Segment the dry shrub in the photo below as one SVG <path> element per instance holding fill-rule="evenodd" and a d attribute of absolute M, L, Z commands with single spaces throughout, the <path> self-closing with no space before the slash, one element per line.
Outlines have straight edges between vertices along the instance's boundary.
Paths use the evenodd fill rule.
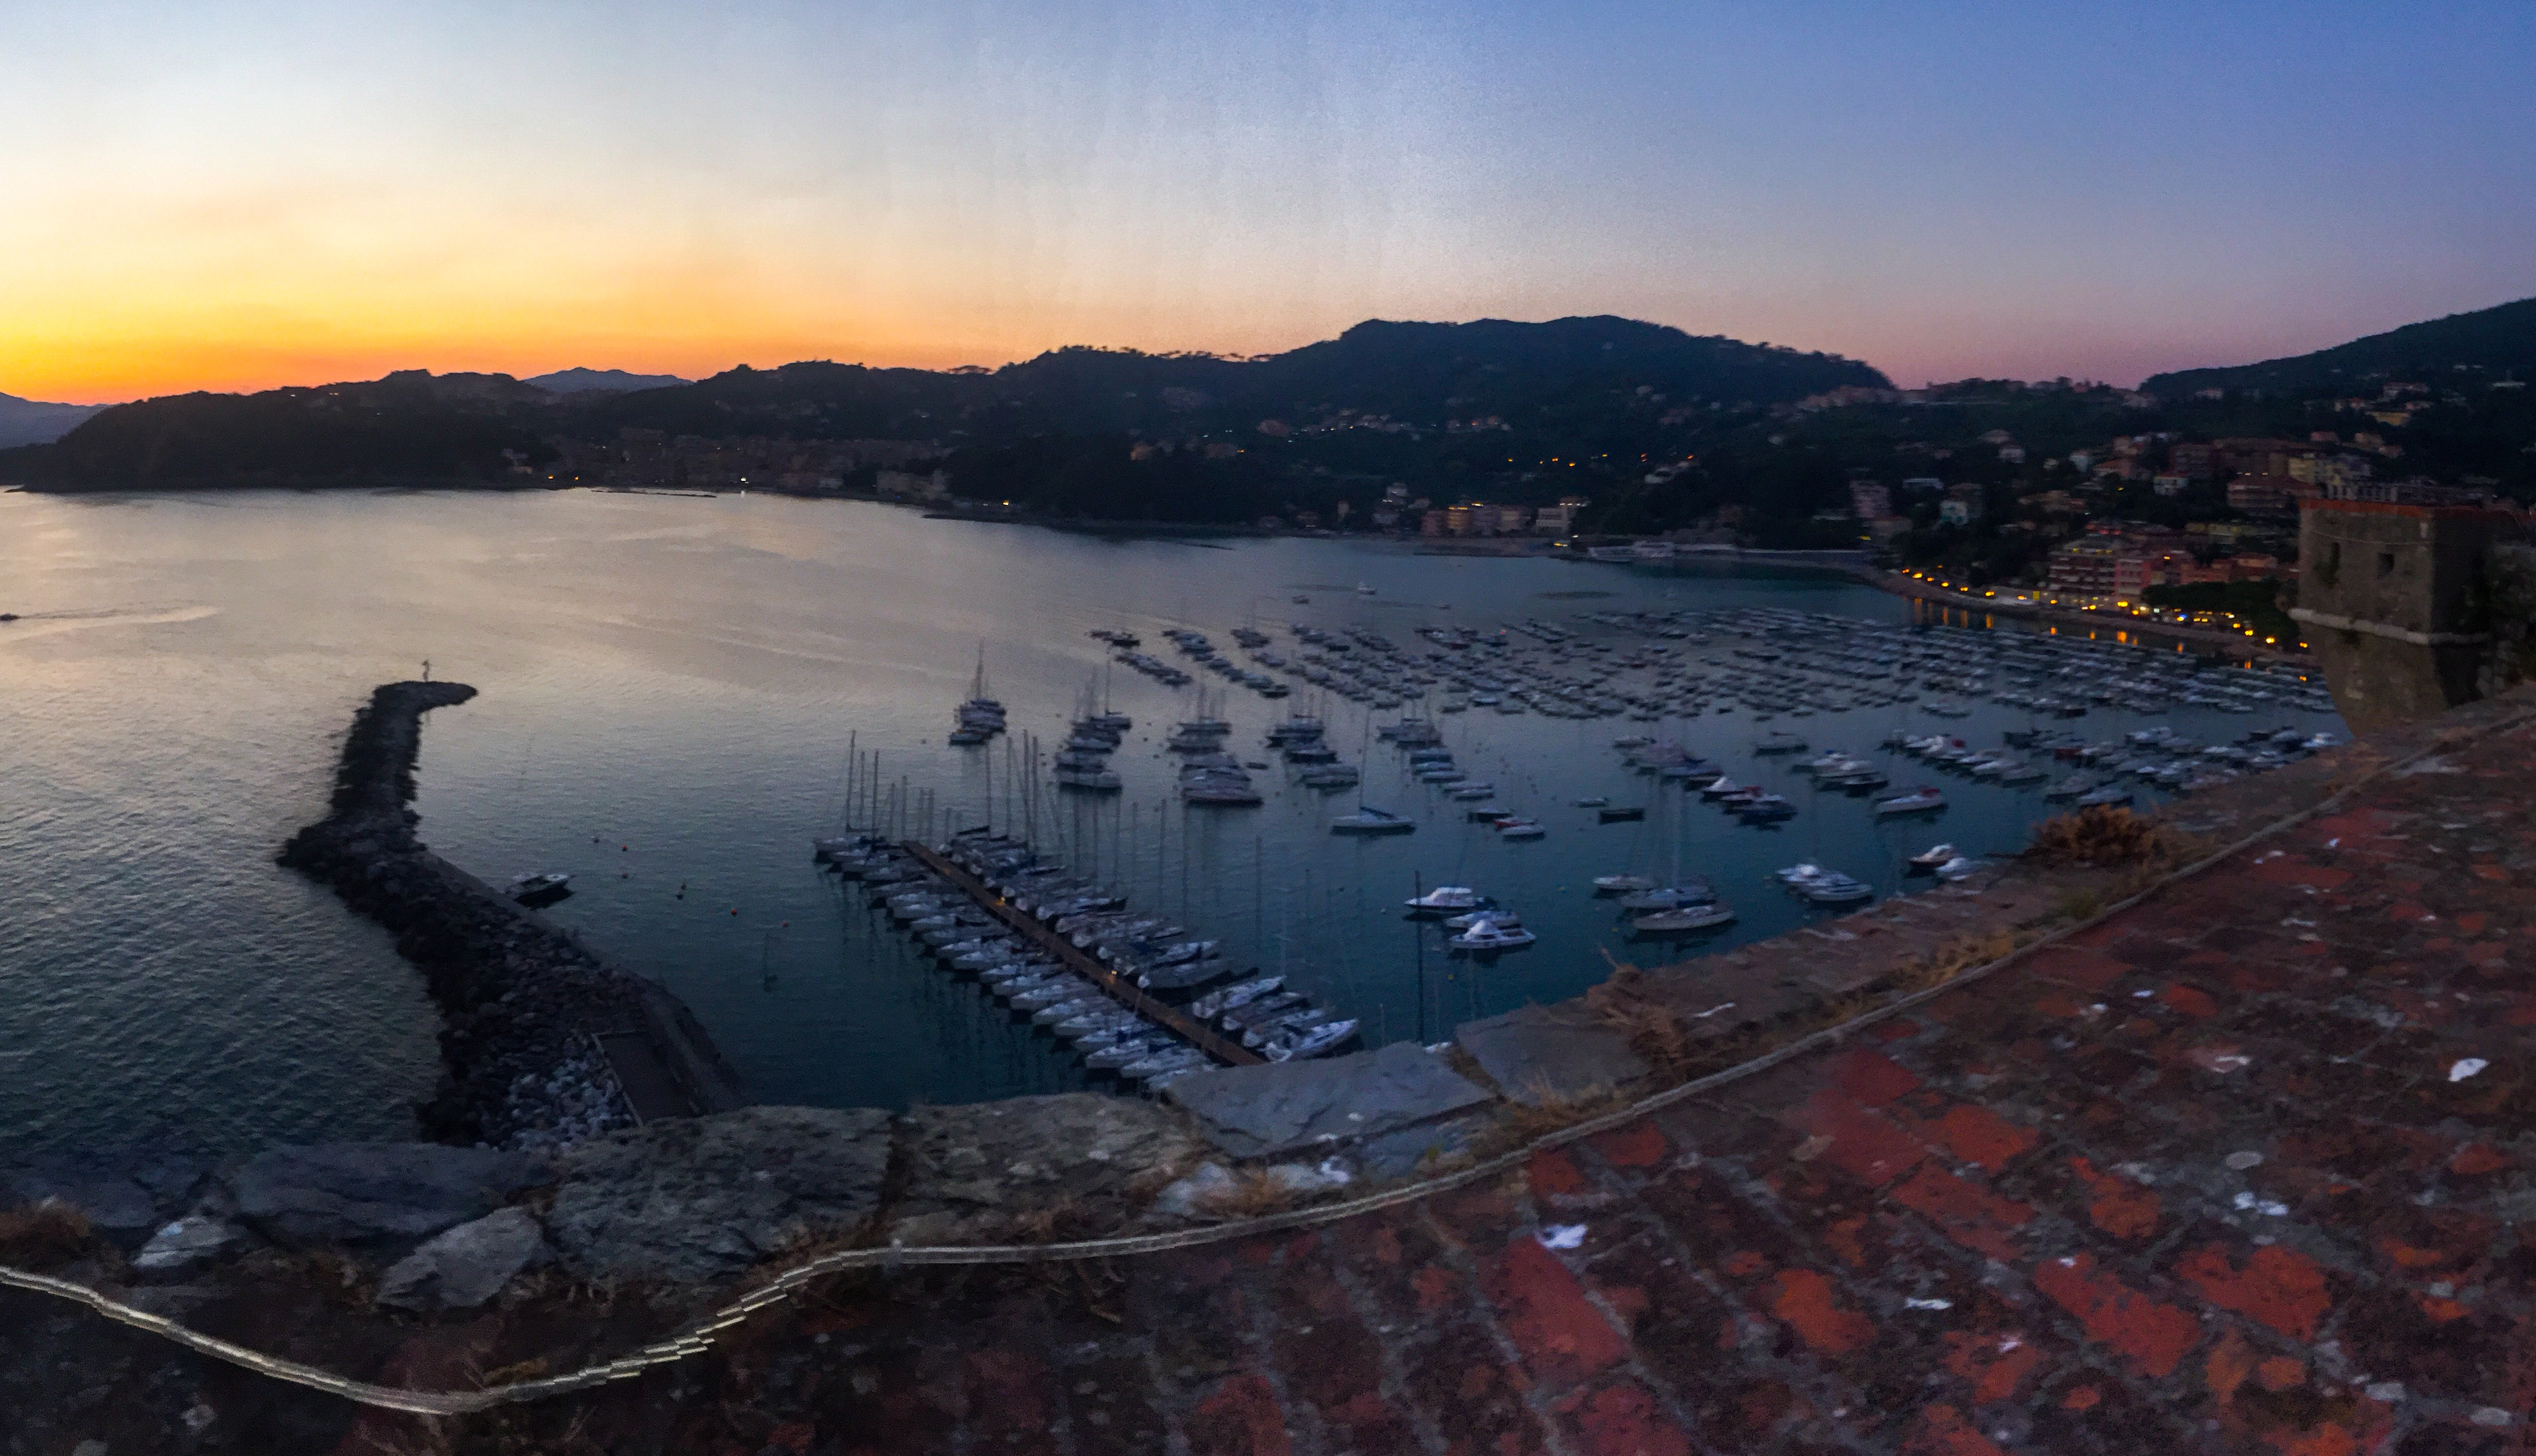
<path fill-rule="evenodd" d="M 1679 1078 L 1693 1061 L 1688 1026 L 1677 1009 L 1657 997 L 1643 972 L 1632 964 L 1617 964 L 1609 980 L 1586 992 L 1585 1000 L 1591 1012 L 1625 1038 L 1631 1049 L 1666 1078 Z"/>
<path fill-rule="evenodd" d="M 1122 1213 L 1140 1211 L 1170 1186 L 1192 1174 L 1208 1159 L 1210 1147 L 1194 1134 L 1179 1153 L 1142 1168 L 1128 1179 L 1124 1191 L 1127 1207 Z"/>
<path fill-rule="evenodd" d="M 1940 944 L 1927 955 L 1908 959 L 1898 966 L 1890 979 L 1892 984 L 1909 992 L 1948 982 L 1967 970 L 1998 960 L 2014 951 L 2017 939 L 2009 930 L 2002 928 L 1984 934 L 1968 934 Z"/>
<path fill-rule="evenodd" d="M 1113 1231 L 1110 1222 L 1102 1219 L 1091 1204 L 1081 1200 L 1069 1199 L 1052 1205 L 1022 1211 L 1009 1220 L 1007 1241 L 1018 1243 L 1075 1242 L 1093 1239 Z"/>
<path fill-rule="evenodd" d="M 2175 859 L 2184 848 L 2183 836 L 2152 819 L 2124 807 L 2098 805 L 2054 818 L 2038 826 L 2024 856 L 2047 864 L 2103 866 L 2159 864 Z"/>
<path fill-rule="evenodd" d="M 0 1263 L 31 1272 L 51 1274 L 82 1260 L 95 1260 L 119 1267 L 120 1257 L 78 1209 L 49 1199 L 32 1206 L 0 1214 Z"/>
<path fill-rule="evenodd" d="M 877 1247 L 882 1243 L 881 1221 L 876 1215 L 854 1224 L 799 1230 L 790 1241 L 751 1269 L 739 1284 L 743 1292 L 771 1284 L 790 1271 L 811 1264 L 832 1253 Z"/>
<path fill-rule="evenodd" d="M 1471 1151 L 1483 1158 L 1496 1157 L 1528 1145 L 1542 1137 L 1620 1107 L 1625 1099 L 1617 1091 L 1602 1088 L 1580 1097 L 1566 1097 L 1536 1086 L 1531 1103 L 1507 1100 L 1494 1119 L 1472 1138 Z"/>
<path fill-rule="evenodd" d="M 366 1311 L 375 1309 L 376 1275 L 357 1260 L 337 1249 L 320 1247 L 288 1252 L 272 1251 L 263 1256 L 262 1269 L 266 1276 L 301 1285 L 342 1308 Z"/>
<path fill-rule="evenodd" d="M 1244 1169 L 1235 1172 L 1233 1186 L 1202 1197 L 1201 1206 L 1205 1212 L 1221 1219 L 1232 1220 L 1263 1216 L 1284 1211 L 1296 1201 L 1296 1191 L 1260 1169 Z"/>
<path fill-rule="evenodd" d="M 548 1361 L 541 1357 L 528 1359 L 485 1371 L 478 1377 L 477 1384 L 482 1388 L 495 1388 L 522 1383 L 542 1378 L 551 1373 Z"/>

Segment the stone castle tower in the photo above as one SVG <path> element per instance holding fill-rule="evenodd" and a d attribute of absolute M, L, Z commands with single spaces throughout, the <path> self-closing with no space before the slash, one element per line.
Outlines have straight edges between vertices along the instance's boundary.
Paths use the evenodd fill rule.
<path fill-rule="evenodd" d="M 2425 718 L 2484 695 L 2506 645 L 2525 636 L 2531 602 L 2515 601 L 2513 555 L 2524 533 L 2524 517 L 2480 495 L 2434 486 L 2360 481 L 2330 487 L 2302 505 L 2299 602 L 2290 614 L 2305 625 L 2342 714 L 2356 731 Z"/>

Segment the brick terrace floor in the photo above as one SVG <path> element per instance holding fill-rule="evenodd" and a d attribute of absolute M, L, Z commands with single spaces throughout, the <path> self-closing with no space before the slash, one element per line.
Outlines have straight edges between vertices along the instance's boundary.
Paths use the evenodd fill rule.
<path fill-rule="evenodd" d="M 2518 728 L 2376 782 L 2349 802 L 2098 927 L 1854 1040 L 1530 1164 L 1523 1177 L 1308 1233 L 1082 1270 L 911 1274 L 870 1280 L 762 1315 L 710 1356 L 601 1392 L 441 1429 L 459 1450 L 759 1453 L 1397 1452 L 1680 1456 L 1693 1452 L 2261 1452 L 2281 1456 L 2527 1450 L 2536 1367 L 2536 1249 L 2516 1232 L 2536 1204 L 2536 987 L 2526 976 L 2536 924 L 2536 732 Z M 439 1449 L 399 1420 L 362 1417 L 338 1450 Z"/>

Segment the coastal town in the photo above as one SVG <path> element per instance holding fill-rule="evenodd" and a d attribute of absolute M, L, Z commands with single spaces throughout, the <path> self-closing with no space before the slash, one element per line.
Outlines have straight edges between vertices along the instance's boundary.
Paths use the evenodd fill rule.
<path fill-rule="evenodd" d="M 1978 381 L 1907 391 L 1849 384 L 1778 405 L 1690 410 L 1650 387 L 1620 397 L 1623 410 L 1671 432 L 1698 416 L 1718 444 L 1674 458 L 1508 454 L 1487 473 L 1458 470 L 1473 437 L 1515 434 L 1497 414 L 1417 423 L 1388 413 L 1334 407 L 1243 427 L 1128 430 L 1116 443 L 1129 470 L 1275 467 L 1298 483 L 1284 509 L 1209 526 L 1242 534 L 1390 538 L 1431 552 L 1558 555 L 1640 568 L 1752 558 L 1837 566 L 1940 606 L 2166 630 L 2266 656 L 2300 656 L 2306 644 L 2289 611 L 2297 597 L 2299 510 L 2316 498 L 2370 499 L 2443 490 L 2464 501 L 2491 499 L 2500 479 L 2467 472 L 2432 476 L 2406 451 L 2450 412 L 2523 402 L 2523 382 L 2508 376 L 2450 386 L 2385 378 L 2370 392 L 2302 397 L 2287 411 L 2323 426 L 2300 433 L 2216 433 L 2226 419 L 2285 413 L 2260 391 L 2204 386 L 2180 399 L 2068 381 Z M 899 502 L 967 518 L 1131 531 L 1174 524 L 1147 517 L 1097 518 L 981 489 L 974 455 L 945 440 L 701 436 L 629 425 L 604 444 L 565 437 L 539 483 L 648 491 L 763 491 Z M 1777 453 L 1807 452 L 1811 510 L 1802 521 L 1737 487 L 1754 444 Z M 1309 451 L 1358 450 L 1377 444 L 1398 473 L 1339 469 Z M 2088 434 L 2083 423 L 2134 418 L 2172 426 Z M 1439 489 L 1438 474 L 1485 480 L 1482 490 Z M 1418 447 L 1452 446 L 1442 472 Z M 1671 505 L 1648 520 L 1648 498 Z M 1895 467 L 1848 463 L 1882 456 Z"/>

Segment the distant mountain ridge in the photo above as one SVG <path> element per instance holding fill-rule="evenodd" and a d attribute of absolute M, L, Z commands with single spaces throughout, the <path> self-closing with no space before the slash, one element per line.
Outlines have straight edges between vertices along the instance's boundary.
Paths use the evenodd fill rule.
<path fill-rule="evenodd" d="M 561 396 L 604 391 L 622 393 L 679 386 L 693 382 L 679 376 L 663 374 L 637 374 L 619 369 L 596 369 L 578 366 L 526 378 L 521 382 Z"/>
<path fill-rule="evenodd" d="M 1640 391 L 1707 402 L 1782 404 L 1845 385 L 1891 387 L 1883 373 L 1844 356 L 1755 345 L 1608 315 L 1526 323 L 1490 319 L 1461 324 L 1366 321 L 1331 340 L 1254 358 L 1068 347 L 1000 368 L 936 371 L 808 361 L 766 371 L 742 367 L 686 386 L 596 401 L 578 415 L 586 428 L 656 427 L 676 433 L 921 438 L 956 429 L 989 441 L 1052 432 L 1250 428 L 1262 419 L 1327 408 L 1425 422 L 1494 415 L 1519 427 L 1600 410 L 1613 394 Z"/>
<path fill-rule="evenodd" d="M 59 438 L 105 407 L 43 403 L 0 394 L 0 448 L 47 444 Z"/>
<path fill-rule="evenodd" d="M 1507 430 L 1539 457 L 1626 459 L 1686 429 L 1693 411 L 1762 409 L 1849 385 L 1889 388 L 1885 375 L 1860 361 L 1602 315 L 1530 323 L 1490 320 L 1455 324 L 1370 321 L 1286 353 L 1245 358 L 1070 347 L 996 369 L 928 370 L 805 361 L 766 370 L 742 366 L 698 382 L 623 391 L 615 371 L 569 370 L 525 381 L 501 374 L 394 372 L 378 380 L 274 390 L 247 396 L 188 394 L 101 411 L 51 445 L 0 458 L 0 474 L 68 487 L 517 479 L 557 457 L 559 440 L 611 441 L 626 427 L 707 437 L 929 441 L 948 451 L 993 449 L 1051 437 L 1249 440 L 1290 431 L 1377 426 L 1365 440 Z M 1476 464 L 1504 463 L 1508 446 L 1477 450 Z M 544 383 L 556 380 L 606 385 L 558 394 Z"/>
<path fill-rule="evenodd" d="M 2536 378 L 2536 297 L 2413 324 L 2314 352 L 2238 366 L 2201 368 L 2164 373 L 2143 381 L 2143 391 L 2172 398 L 2207 388 L 2286 389 L 2321 387 L 2374 375 L 2431 378 L 2451 378 L 2460 365 L 2498 377 Z"/>

